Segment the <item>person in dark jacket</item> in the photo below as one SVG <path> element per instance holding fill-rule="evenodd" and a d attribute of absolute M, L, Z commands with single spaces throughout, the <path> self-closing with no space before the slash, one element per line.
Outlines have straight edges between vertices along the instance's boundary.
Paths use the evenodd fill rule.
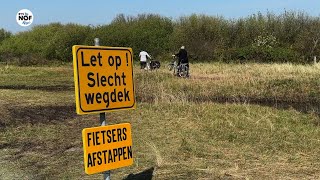
<path fill-rule="evenodd" d="M 187 73 L 187 77 L 189 77 L 189 67 L 188 54 L 184 46 L 181 46 L 181 47 L 178 53 L 174 55 L 178 57 L 178 67 L 181 64 L 186 64 L 187 68 L 188 66 Z M 177 70 L 180 71 L 180 70 L 181 69 Z"/>
<path fill-rule="evenodd" d="M 178 58 L 178 65 L 180 65 L 180 63 L 187 63 L 187 65 L 189 68 L 188 55 L 187 51 L 186 51 L 184 46 L 182 46 L 177 54 L 175 54 Z"/>

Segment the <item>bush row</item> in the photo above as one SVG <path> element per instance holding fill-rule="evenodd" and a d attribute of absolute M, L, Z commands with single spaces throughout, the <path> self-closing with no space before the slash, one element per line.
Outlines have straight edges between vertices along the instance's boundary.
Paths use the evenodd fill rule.
<path fill-rule="evenodd" d="M 177 52 L 182 45 L 186 46 L 189 53 L 191 61 L 211 61 L 234 62 L 245 62 L 249 61 L 262 62 L 281 62 L 304 63 L 312 62 L 312 56 L 320 56 L 320 17 L 313 17 L 301 12 L 285 12 L 279 15 L 271 13 L 264 14 L 258 13 L 244 18 L 236 19 L 227 19 L 217 16 L 196 15 L 184 16 L 177 19 L 173 19 L 153 14 L 142 14 L 135 16 L 127 16 L 120 14 L 109 24 L 97 26 L 87 26 L 76 24 L 69 24 L 53 23 L 45 25 L 39 25 L 32 28 L 32 30 L 13 34 L 3 29 L 0 29 L 0 60 L 4 62 L 14 61 L 24 65 L 30 65 L 42 63 L 59 62 L 71 62 L 72 58 L 71 47 L 76 44 L 85 45 L 93 45 L 93 39 L 96 37 L 100 38 L 100 44 L 107 46 L 117 46 L 132 47 L 136 60 L 140 50 L 146 50 L 155 58 L 161 61 L 170 59 L 170 54 Z"/>

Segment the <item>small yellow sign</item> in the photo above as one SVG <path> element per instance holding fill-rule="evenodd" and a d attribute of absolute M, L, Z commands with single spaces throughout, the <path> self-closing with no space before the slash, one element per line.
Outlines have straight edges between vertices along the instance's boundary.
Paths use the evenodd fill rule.
<path fill-rule="evenodd" d="M 84 114 L 95 113 L 125 109 L 134 109 L 135 107 L 134 85 L 133 78 L 133 67 L 132 63 L 133 59 L 131 48 L 95 46 L 86 46 L 74 45 L 72 49 L 73 53 L 74 78 L 75 86 L 76 108 L 77 114 Z"/>
<path fill-rule="evenodd" d="M 92 174 L 123 167 L 132 165 L 133 163 L 132 145 L 131 126 L 129 123 L 122 123 L 124 124 L 111 125 L 91 128 L 87 128 L 83 129 L 82 133 L 84 156 L 84 160 L 85 172 L 88 174 Z"/>

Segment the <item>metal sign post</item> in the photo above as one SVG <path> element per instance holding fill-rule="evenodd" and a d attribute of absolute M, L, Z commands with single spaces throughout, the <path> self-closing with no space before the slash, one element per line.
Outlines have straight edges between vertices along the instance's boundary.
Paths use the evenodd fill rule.
<path fill-rule="evenodd" d="M 101 126 L 105 126 L 106 124 L 106 115 L 103 111 L 103 113 L 100 113 L 100 122 Z M 103 179 L 106 180 L 110 180 L 110 170 L 108 171 L 103 172 Z M 99 42 L 99 38 L 95 38 L 94 41 L 94 45 L 96 46 L 100 46 Z"/>

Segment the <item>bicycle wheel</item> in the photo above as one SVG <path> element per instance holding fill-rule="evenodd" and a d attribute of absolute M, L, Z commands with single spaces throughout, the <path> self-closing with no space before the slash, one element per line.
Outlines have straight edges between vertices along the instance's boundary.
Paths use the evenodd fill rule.
<path fill-rule="evenodd" d="M 160 66 L 160 62 L 156 62 L 155 64 L 155 68 L 159 69 L 161 65 Z"/>
<path fill-rule="evenodd" d="M 189 78 L 190 76 L 189 71 L 189 67 L 187 65 L 185 69 L 186 75 L 185 77 Z"/>
<path fill-rule="evenodd" d="M 188 67 L 186 65 L 182 65 L 180 68 L 179 75 L 181 77 L 187 77 L 188 75 Z"/>

